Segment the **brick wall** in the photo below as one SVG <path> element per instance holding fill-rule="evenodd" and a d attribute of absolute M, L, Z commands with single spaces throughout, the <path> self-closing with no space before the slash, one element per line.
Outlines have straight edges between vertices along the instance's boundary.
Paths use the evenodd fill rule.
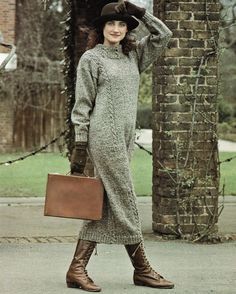
<path fill-rule="evenodd" d="M 180 235 L 202 233 L 206 228 L 216 232 L 218 200 L 218 188 L 219 176 L 217 162 L 218 151 L 217 146 L 216 126 L 217 118 L 216 103 L 218 82 L 217 77 L 217 55 L 215 49 L 218 38 L 219 14 L 220 5 L 218 1 L 189 0 L 171 1 L 154 0 L 154 14 L 164 21 L 174 34 L 168 48 L 158 60 L 154 67 L 153 90 L 153 190 L 153 230 L 160 233 Z"/>
<path fill-rule="evenodd" d="M 16 1 L 14 0 L 1 0 L 0 3 L 0 30 L 3 35 L 5 43 L 14 43 L 15 41 L 15 19 Z"/>
<path fill-rule="evenodd" d="M 6 151 L 10 151 L 12 147 L 13 135 L 13 101 L 9 95 L 5 97 L 4 93 L 0 93 L 0 111 L 1 109 L 0 116 L 0 152 Z M 0 30 L 6 43 L 15 43 L 15 8 L 16 10 L 15 0 L 0 0 Z M 0 53 L 8 52 L 2 47 L 0 47 Z"/>

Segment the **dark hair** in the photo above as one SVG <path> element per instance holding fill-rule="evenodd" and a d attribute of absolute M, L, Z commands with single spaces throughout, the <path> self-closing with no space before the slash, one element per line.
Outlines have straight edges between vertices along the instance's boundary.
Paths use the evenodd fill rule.
<path fill-rule="evenodd" d="M 105 23 L 104 25 L 98 28 L 89 30 L 88 39 L 86 50 L 94 48 L 97 44 L 103 44 L 104 40 L 103 30 Z M 132 34 L 131 36 L 130 32 L 129 30 L 123 40 L 122 39 L 120 43 L 122 46 L 122 50 L 124 54 L 128 56 L 130 51 L 134 50 L 136 47 L 136 39 Z"/>

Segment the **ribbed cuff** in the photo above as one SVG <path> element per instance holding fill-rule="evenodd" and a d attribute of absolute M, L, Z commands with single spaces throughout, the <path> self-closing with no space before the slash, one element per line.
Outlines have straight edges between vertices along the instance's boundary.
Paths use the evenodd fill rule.
<path fill-rule="evenodd" d="M 79 131 L 75 125 L 75 142 L 87 142 L 88 140 L 88 136 L 87 132 L 82 132 L 80 129 Z"/>
<path fill-rule="evenodd" d="M 153 30 L 153 32 L 158 31 L 162 36 L 163 37 L 171 37 L 173 34 L 169 28 L 158 18 L 147 11 L 146 12 L 142 19 L 141 20 L 151 33 Z"/>
<path fill-rule="evenodd" d="M 143 16 L 140 20 L 145 23 L 148 22 L 150 22 L 150 20 L 152 16 L 153 15 L 146 10 L 144 15 Z"/>
<path fill-rule="evenodd" d="M 75 145 L 75 147 L 78 149 L 86 149 L 88 144 L 87 142 L 78 141 L 78 143 L 76 140 Z"/>

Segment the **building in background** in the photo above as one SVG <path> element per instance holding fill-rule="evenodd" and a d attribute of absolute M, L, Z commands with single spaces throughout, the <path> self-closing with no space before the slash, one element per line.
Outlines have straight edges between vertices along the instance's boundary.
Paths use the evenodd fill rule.
<path fill-rule="evenodd" d="M 13 139 L 13 129 L 14 119 L 13 102 L 13 98 L 5 93 L 2 89 L 2 86 L 0 82 L 0 110 L 1 108 L 0 117 L 0 152 L 5 151 L 10 151 L 12 147 Z M 15 33 L 16 11 L 16 0 L 0 0 L 0 28 L 2 40 L 6 43 L 15 44 Z M 4 53 L 9 52 L 5 48 L 1 46 L 0 49 L 0 53 Z"/>

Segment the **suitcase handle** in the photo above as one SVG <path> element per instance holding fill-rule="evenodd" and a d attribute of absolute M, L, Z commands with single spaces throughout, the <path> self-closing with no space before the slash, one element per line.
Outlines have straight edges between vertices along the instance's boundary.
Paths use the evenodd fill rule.
<path fill-rule="evenodd" d="M 84 173 L 71 173 L 71 171 L 70 171 L 65 174 L 67 175 L 71 175 L 78 176 L 82 176 L 89 177 L 87 174 L 83 172 Z"/>

